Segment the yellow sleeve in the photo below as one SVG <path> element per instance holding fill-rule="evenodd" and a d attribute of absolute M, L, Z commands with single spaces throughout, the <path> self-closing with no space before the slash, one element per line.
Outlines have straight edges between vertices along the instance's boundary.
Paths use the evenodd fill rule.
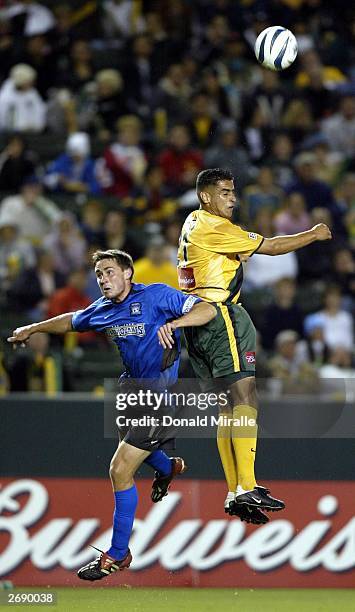
<path fill-rule="evenodd" d="M 224 219 L 220 219 L 211 224 L 204 224 L 201 233 L 202 247 L 215 253 L 226 254 L 242 254 L 250 256 L 260 247 L 264 239 L 260 234 L 244 230 L 240 227 L 233 224 L 229 221 Z"/>

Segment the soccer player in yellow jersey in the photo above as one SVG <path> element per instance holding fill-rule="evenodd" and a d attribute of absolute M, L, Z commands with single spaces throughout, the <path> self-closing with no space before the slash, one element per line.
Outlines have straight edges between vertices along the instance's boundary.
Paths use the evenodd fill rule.
<path fill-rule="evenodd" d="M 254 466 L 257 438 L 257 407 L 255 377 L 255 365 L 256 335 L 254 326 L 247 312 L 238 302 L 243 279 L 243 261 L 257 252 L 271 256 L 290 252 L 308 245 L 315 241 L 331 240 L 331 232 L 325 224 L 319 224 L 307 231 L 294 235 L 265 238 L 257 233 L 246 231 L 231 221 L 236 202 L 233 175 L 228 171 L 219 168 L 203 170 L 197 177 L 196 187 L 200 208 L 189 215 L 183 226 L 180 239 L 178 257 L 178 269 L 179 285 L 184 292 L 189 292 L 217 305 L 218 315 L 204 327 L 186 328 L 185 333 L 190 358 L 196 375 L 205 381 L 224 382 L 230 392 L 232 417 L 229 426 L 226 418 L 218 428 L 217 443 L 228 486 L 228 493 L 225 503 L 225 511 L 249 522 L 266 523 L 268 518 L 261 510 L 282 510 L 285 503 L 272 497 L 269 490 L 256 484 Z M 249 426 L 239 427 L 235 424 L 245 422 Z"/>

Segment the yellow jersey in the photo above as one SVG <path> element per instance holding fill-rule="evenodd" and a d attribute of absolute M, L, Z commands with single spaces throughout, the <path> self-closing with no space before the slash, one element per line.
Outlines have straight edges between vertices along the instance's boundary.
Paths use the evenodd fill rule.
<path fill-rule="evenodd" d="M 159 283 L 164 283 L 172 287 L 177 289 L 179 288 L 177 275 L 175 266 L 169 261 L 164 261 L 161 265 L 157 266 L 152 263 L 149 258 L 144 257 L 134 262 L 134 282 L 146 284 Z"/>
<path fill-rule="evenodd" d="M 260 247 L 264 239 L 262 235 L 244 230 L 227 219 L 212 214 L 204 210 L 200 209 L 192 212 L 185 221 L 180 237 L 178 255 L 178 270 L 179 286 L 184 292 L 193 293 L 210 302 L 237 303 L 243 279 L 243 268 L 239 255 L 251 256 Z"/>

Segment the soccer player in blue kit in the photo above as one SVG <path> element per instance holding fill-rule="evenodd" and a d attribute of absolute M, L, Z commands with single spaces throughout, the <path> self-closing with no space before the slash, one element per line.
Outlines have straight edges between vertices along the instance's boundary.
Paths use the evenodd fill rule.
<path fill-rule="evenodd" d="M 119 348 L 126 370 L 126 379 L 154 379 L 162 389 L 167 389 L 176 382 L 178 375 L 180 348 L 179 328 L 204 325 L 217 315 L 214 306 L 193 295 L 187 295 L 164 284 L 143 285 L 131 282 L 134 271 L 132 258 L 127 253 L 118 250 L 96 251 L 93 258 L 97 280 L 103 296 L 83 310 L 63 314 L 47 320 L 17 328 L 8 339 L 9 343 L 25 345 L 30 336 L 38 331 L 58 334 L 74 331 L 81 332 L 91 330 L 106 333 Z M 115 500 L 111 547 L 94 561 L 87 564 L 78 571 L 79 578 L 92 581 L 101 579 L 113 572 L 128 568 L 133 558 L 128 547 L 138 500 L 134 474 L 143 461 L 156 470 L 152 491 L 152 501 L 159 501 L 166 495 L 171 481 L 176 475 L 184 471 L 184 461 L 180 458 L 170 458 L 162 449 L 170 444 L 173 433 L 162 426 L 158 432 L 149 428 L 130 427 L 120 442 L 111 462 L 110 474 Z"/>

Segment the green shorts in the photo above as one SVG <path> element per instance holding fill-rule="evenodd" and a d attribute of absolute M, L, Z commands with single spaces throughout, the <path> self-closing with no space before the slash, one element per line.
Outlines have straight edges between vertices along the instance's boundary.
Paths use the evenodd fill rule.
<path fill-rule="evenodd" d="M 225 377 L 230 377 L 233 381 L 248 376 L 255 376 L 256 331 L 250 316 L 240 304 L 223 304 L 219 303 L 214 305 L 217 309 L 217 316 L 205 326 L 185 328 L 185 335 L 189 356 L 196 376 L 201 379 L 207 379 Z"/>

